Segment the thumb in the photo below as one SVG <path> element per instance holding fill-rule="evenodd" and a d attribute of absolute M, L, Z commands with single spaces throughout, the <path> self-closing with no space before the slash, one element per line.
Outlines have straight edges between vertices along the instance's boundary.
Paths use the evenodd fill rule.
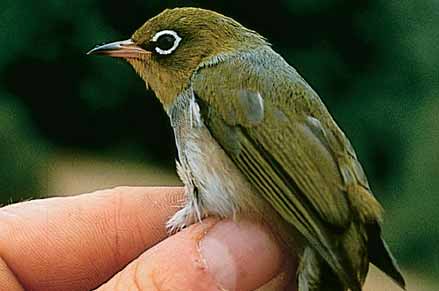
<path fill-rule="evenodd" d="M 201 223 L 193 225 L 163 241 L 147 251 L 115 276 L 98 290 L 192 290 L 222 290 L 239 291 L 254 290 L 262 286 L 283 272 L 283 261 L 281 249 L 271 236 L 268 230 L 261 226 L 244 221 L 236 222 L 228 220 L 219 221 L 214 219 L 206 219 Z M 284 274 L 276 282 L 270 283 L 270 290 L 283 290 L 288 283 L 288 277 Z"/>

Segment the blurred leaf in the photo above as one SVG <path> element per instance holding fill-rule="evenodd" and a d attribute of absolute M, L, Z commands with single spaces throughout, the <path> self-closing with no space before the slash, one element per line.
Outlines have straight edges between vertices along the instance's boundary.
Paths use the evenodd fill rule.
<path fill-rule="evenodd" d="M 26 115 L 25 110 L 17 103 L 7 99 L 0 91 L 0 159 L 1 163 L 0 172 L 0 204 L 12 201 L 21 200 L 26 198 L 39 196 L 44 190 L 44 176 L 47 158 L 48 158 L 48 145 L 42 142 L 33 130 Z"/>

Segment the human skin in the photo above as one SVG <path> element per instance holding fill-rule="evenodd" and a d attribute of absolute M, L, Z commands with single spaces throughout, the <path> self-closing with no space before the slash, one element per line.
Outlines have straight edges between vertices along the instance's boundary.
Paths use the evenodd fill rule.
<path fill-rule="evenodd" d="M 183 200 L 183 189 L 179 187 L 119 187 L 76 196 L 42 199 L 13 204 L 0 209 L 0 290 L 42 290 L 46 291 L 63 290 L 145 290 L 295 290 L 291 283 L 294 279 L 295 267 L 294 259 L 284 257 L 282 250 L 265 227 L 246 221 L 236 222 L 209 218 L 169 237 L 165 227 L 166 221 L 177 211 Z"/>

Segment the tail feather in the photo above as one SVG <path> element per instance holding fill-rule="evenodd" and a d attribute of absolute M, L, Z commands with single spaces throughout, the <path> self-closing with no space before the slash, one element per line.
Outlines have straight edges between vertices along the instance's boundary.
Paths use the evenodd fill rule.
<path fill-rule="evenodd" d="M 371 263 L 372 263 L 391 278 L 397 284 L 403 289 L 406 290 L 406 284 L 404 279 L 399 268 L 386 243 L 381 236 L 381 227 L 377 224 L 368 225 L 368 247 L 369 259 Z"/>

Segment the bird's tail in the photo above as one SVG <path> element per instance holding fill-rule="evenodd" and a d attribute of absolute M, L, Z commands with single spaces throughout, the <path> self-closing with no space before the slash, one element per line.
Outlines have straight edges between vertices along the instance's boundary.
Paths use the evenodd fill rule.
<path fill-rule="evenodd" d="M 404 279 L 398 266 L 387 245 L 381 236 L 381 227 L 377 224 L 371 224 L 367 226 L 368 242 L 368 249 L 369 259 L 371 263 L 372 263 L 391 278 L 393 279 L 395 283 L 399 285 L 402 289 L 406 290 L 406 284 Z"/>

